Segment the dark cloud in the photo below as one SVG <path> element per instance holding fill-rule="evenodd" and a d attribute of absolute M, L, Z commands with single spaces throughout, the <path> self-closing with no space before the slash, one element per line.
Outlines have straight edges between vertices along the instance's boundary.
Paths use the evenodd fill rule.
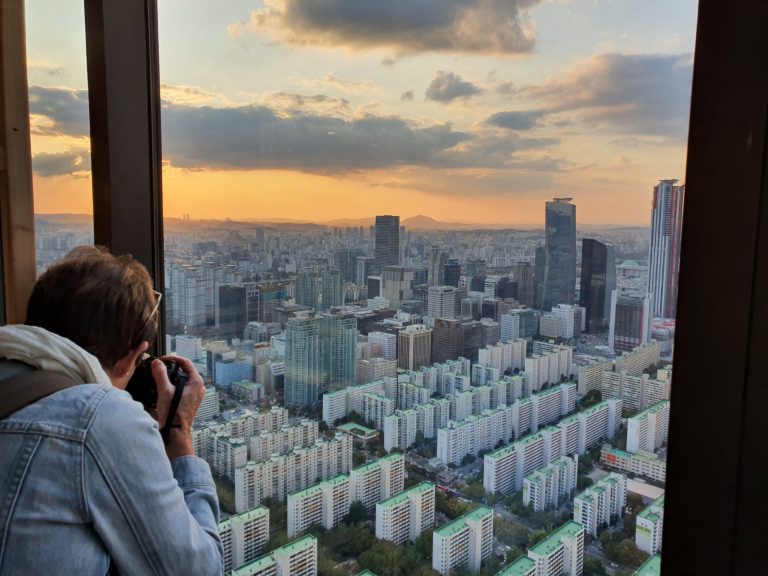
<path fill-rule="evenodd" d="M 455 131 L 447 124 L 418 127 L 400 118 L 367 115 L 351 120 L 310 114 L 279 116 L 271 109 L 261 106 L 249 106 L 234 108 L 198 108 L 173 106 L 165 109 L 163 117 L 163 150 L 174 165 L 188 168 L 248 169 L 265 168 L 288 169 L 327 173 L 391 167 L 401 165 L 420 165 L 435 162 L 448 150 L 470 138 L 469 134 Z"/>
<path fill-rule="evenodd" d="M 565 111 L 577 111 L 579 120 L 585 125 L 603 127 L 621 133 L 675 137 L 684 137 L 687 132 L 690 103 L 692 64 L 691 55 L 643 54 L 605 54 L 596 56 L 577 65 L 566 74 L 564 78 L 542 86 L 525 88 L 524 95 L 542 100 L 552 112 Z"/>
<path fill-rule="evenodd" d="M 60 153 L 41 153 L 33 156 L 32 161 L 33 172 L 43 177 L 65 175 L 90 170 L 90 155 L 86 152 L 68 151 Z"/>
<path fill-rule="evenodd" d="M 542 110 L 529 110 L 527 111 L 507 111 L 496 113 L 489 117 L 485 122 L 490 125 L 511 130 L 529 130 L 533 128 L 538 124 L 538 120 L 547 113 Z"/>
<path fill-rule="evenodd" d="M 454 100 L 458 98 L 467 98 L 481 93 L 483 91 L 473 84 L 464 80 L 459 76 L 451 72 L 438 71 L 436 76 L 429 85 L 425 93 L 425 99 L 446 103 Z"/>
<path fill-rule="evenodd" d="M 52 122 L 53 126 L 42 128 L 37 128 L 38 132 L 53 134 L 61 133 L 79 137 L 88 136 L 90 131 L 88 101 L 87 90 L 74 90 L 55 88 L 46 88 L 38 86 L 32 86 L 29 90 L 29 100 L 30 114 L 48 117 Z"/>
<path fill-rule="evenodd" d="M 391 67 L 395 65 L 396 61 L 395 59 L 388 57 L 381 60 L 381 64 L 384 66 Z"/>
<path fill-rule="evenodd" d="M 436 51 L 486 53 L 525 53 L 533 50 L 535 43 L 535 29 L 527 14 L 527 10 L 541 0 L 381 0 L 372 1 L 350 0 L 284 0 L 270 3 L 266 8 L 252 11 L 248 21 L 234 24 L 229 28 L 231 34 L 237 35 L 247 31 L 258 33 L 275 34 L 285 43 L 304 45 L 350 46 L 356 48 L 392 47 L 402 52 Z"/>
<path fill-rule="evenodd" d="M 414 99 L 414 94 L 412 90 L 404 91 L 401 95 L 401 100 L 404 101 L 410 101 Z"/>
<path fill-rule="evenodd" d="M 512 131 L 457 131 L 449 123 L 424 125 L 400 117 L 365 114 L 352 119 L 306 108 L 327 101 L 324 97 L 278 93 L 269 95 L 274 102 L 305 105 L 301 110 L 283 106 L 252 105 L 236 107 L 195 106 L 164 101 L 162 119 L 164 156 L 175 166 L 187 169 L 283 169 L 326 174 L 409 166 L 432 168 L 506 168 L 515 166 L 518 153 L 546 148 L 558 142 L 554 139 L 523 137 Z M 36 113 L 44 116 L 51 134 L 82 135 L 87 129 L 87 108 L 84 95 L 65 90 L 34 89 Z M 85 155 L 72 154 L 38 155 L 36 172 L 46 175 L 86 170 Z"/>

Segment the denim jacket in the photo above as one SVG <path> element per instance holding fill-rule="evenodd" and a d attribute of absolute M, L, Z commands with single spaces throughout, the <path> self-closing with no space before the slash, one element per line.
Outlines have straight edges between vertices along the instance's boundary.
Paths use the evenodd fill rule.
<path fill-rule="evenodd" d="M 56 392 L 0 421 L 0 575 L 50 575 L 105 576 L 111 560 L 122 575 L 219 575 L 223 573 L 223 550 L 218 531 L 218 499 L 208 463 L 194 456 L 184 456 L 169 462 L 155 422 L 125 391 L 97 384 L 84 384 Z"/>

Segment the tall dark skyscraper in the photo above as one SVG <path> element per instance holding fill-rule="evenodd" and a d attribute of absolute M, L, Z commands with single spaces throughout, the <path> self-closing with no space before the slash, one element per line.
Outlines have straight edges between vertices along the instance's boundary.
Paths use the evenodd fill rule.
<path fill-rule="evenodd" d="M 615 259 L 613 246 L 609 246 L 593 239 L 582 239 L 582 257 L 579 305 L 586 308 L 586 331 L 590 331 L 599 329 L 607 325 L 610 319 L 611 303 L 611 294 L 616 287 Z"/>
<path fill-rule="evenodd" d="M 535 307 L 535 297 L 534 268 L 530 262 L 519 262 L 514 269 L 514 278 L 517 283 L 517 299 L 519 303 L 529 308 Z"/>
<path fill-rule="evenodd" d="M 257 321 L 259 317 L 259 289 L 255 284 L 247 283 L 245 284 L 223 284 L 219 285 L 215 295 L 215 320 L 220 336 L 228 338 L 237 337 L 242 337 L 243 331 L 247 323 Z"/>
<path fill-rule="evenodd" d="M 386 266 L 399 266 L 400 244 L 399 240 L 400 234 L 400 220 L 399 216 L 385 215 L 377 215 L 375 222 L 375 241 L 374 254 L 377 268 L 382 272 Z"/>
<path fill-rule="evenodd" d="M 545 264 L 544 269 L 542 310 L 548 310 L 560 303 L 573 304 L 576 279 L 576 206 L 572 204 L 570 198 L 556 198 L 552 201 L 546 203 L 545 214 Z"/>
<path fill-rule="evenodd" d="M 683 210 L 685 186 L 676 186 L 677 180 L 663 180 L 654 188 L 651 231 L 651 238 L 649 260 L 649 275 L 648 290 L 652 295 L 653 315 L 673 319 L 676 315 L 676 308 Z"/>
<path fill-rule="evenodd" d="M 427 256 L 427 266 L 428 278 L 427 282 L 429 286 L 441 286 L 445 285 L 445 266 L 447 262 L 447 252 L 438 246 L 431 246 Z"/>
<path fill-rule="evenodd" d="M 461 268 L 457 259 L 449 259 L 445 265 L 444 272 L 444 285 L 449 286 L 458 287 L 461 274 Z"/>
<path fill-rule="evenodd" d="M 340 275 L 343 282 L 356 282 L 357 258 L 363 256 L 363 252 L 361 248 L 340 248 L 335 251 L 335 263 L 340 272 Z"/>

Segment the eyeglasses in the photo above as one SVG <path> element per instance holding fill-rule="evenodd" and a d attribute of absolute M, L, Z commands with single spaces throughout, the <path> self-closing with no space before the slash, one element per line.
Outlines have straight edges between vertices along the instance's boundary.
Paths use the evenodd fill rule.
<path fill-rule="evenodd" d="M 144 331 L 152 319 L 158 311 L 162 298 L 162 293 L 157 291 L 153 290 L 153 294 L 154 294 L 156 298 L 156 302 L 154 307 L 139 331 L 140 335 Z"/>

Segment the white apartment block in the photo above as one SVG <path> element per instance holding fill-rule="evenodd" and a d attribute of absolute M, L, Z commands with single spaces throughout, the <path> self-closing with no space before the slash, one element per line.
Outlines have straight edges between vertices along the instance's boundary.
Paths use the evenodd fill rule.
<path fill-rule="evenodd" d="M 482 506 L 434 531 L 432 542 L 432 567 L 443 576 L 448 576 L 454 568 L 464 566 L 474 573 L 479 572 L 483 561 L 491 557 L 493 546 L 493 510 Z"/>
<path fill-rule="evenodd" d="M 499 406 L 507 404 L 507 391 L 508 387 L 506 381 L 500 380 L 487 384 L 491 389 L 491 407 L 495 408 Z"/>
<path fill-rule="evenodd" d="M 435 500 L 435 485 L 428 482 L 424 482 L 399 494 L 376 504 L 376 526 L 375 533 L 377 538 L 391 541 L 398 545 L 404 544 L 407 540 L 414 542 L 424 530 L 431 528 L 434 524 Z"/>
<path fill-rule="evenodd" d="M 349 511 L 351 505 L 350 490 L 350 479 L 348 475 L 343 474 L 298 492 L 288 495 L 287 502 L 287 512 L 288 520 L 287 533 L 290 538 L 303 532 L 313 525 L 319 524 L 327 529 L 331 529 L 339 525 L 342 519 Z"/>
<path fill-rule="evenodd" d="M 229 574 L 233 570 L 257 558 L 261 553 L 269 538 L 269 509 L 265 507 L 258 507 L 243 513 L 232 516 L 219 523 L 218 527 L 224 550 L 224 560 L 225 574 Z"/>
<path fill-rule="evenodd" d="M 253 561 L 231 572 L 232 576 L 317 576 L 317 540 L 309 535 L 276 549 L 269 554 Z"/>
<path fill-rule="evenodd" d="M 522 398 L 512 403 L 512 426 L 515 438 L 520 438 L 532 431 L 533 405 L 531 398 Z"/>
<path fill-rule="evenodd" d="M 643 451 L 639 451 L 633 454 L 625 451 L 614 448 L 608 444 L 604 444 L 601 451 L 601 456 L 600 460 L 601 464 L 607 467 L 611 467 L 624 472 L 630 472 L 638 476 L 659 482 L 664 483 L 666 479 L 666 461 L 661 459 L 655 454 Z"/>
<path fill-rule="evenodd" d="M 430 403 L 417 405 L 415 408 L 417 415 L 417 430 L 422 432 L 425 438 L 430 439 L 436 437 L 435 416 L 435 405 Z"/>
<path fill-rule="evenodd" d="M 637 515 L 635 542 L 638 548 L 649 554 L 655 554 L 661 550 L 662 541 L 664 510 L 664 497 L 663 495 L 647 507 Z"/>
<path fill-rule="evenodd" d="M 456 422 L 464 420 L 473 414 L 473 394 L 470 390 L 462 392 L 458 392 L 448 395 L 451 408 L 450 419 Z"/>
<path fill-rule="evenodd" d="M 562 337 L 566 339 L 572 339 L 579 336 L 585 329 L 586 310 L 582 307 L 566 304 L 559 304 L 551 309 L 551 314 L 556 317 L 561 319 L 562 323 Z"/>
<path fill-rule="evenodd" d="M 532 506 L 535 511 L 539 511 L 559 505 L 576 488 L 578 461 L 578 455 L 573 458 L 560 457 L 547 466 L 537 470 L 523 479 L 523 504 Z"/>
<path fill-rule="evenodd" d="M 579 454 L 584 454 L 586 450 L 596 445 L 603 440 L 613 438 L 621 426 L 622 402 L 620 398 L 611 398 L 576 414 L 580 424 L 579 441 Z"/>
<path fill-rule="evenodd" d="M 281 407 L 274 407 L 268 411 L 256 412 L 245 409 L 240 409 L 226 412 L 220 415 L 223 421 L 208 422 L 193 428 L 192 435 L 196 455 L 210 462 L 212 458 L 213 444 L 213 436 L 219 434 L 242 439 L 248 444 L 251 437 L 263 431 L 276 431 L 288 424 L 288 410 Z"/>
<path fill-rule="evenodd" d="M 626 504 L 626 498 L 627 484 L 626 477 L 620 474 L 613 473 L 606 478 L 577 495 L 574 500 L 573 520 L 584 527 L 586 531 L 596 538 L 599 527 L 603 525 L 610 526 L 623 515 Z"/>
<path fill-rule="evenodd" d="M 520 319 L 519 315 L 513 314 L 501 314 L 499 318 L 501 335 L 499 339 L 503 342 L 520 339 L 520 331 L 519 327 Z"/>
<path fill-rule="evenodd" d="M 489 345 L 483 348 L 478 351 L 478 364 L 487 366 L 498 369 L 500 374 L 504 374 L 506 370 L 513 371 L 516 369 L 523 370 L 525 366 L 525 362 L 527 350 L 527 340 L 518 338 L 512 339 L 505 339 L 502 335 L 502 341 L 493 345 Z"/>
<path fill-rule="evenodd" d="M 225 434 L 214 434 L 212 438 L 212 448 L 211 457 L 209 463 L 214 474 L 220 477 L 226 478 L 230 480 L 234 479 L 235 469 L 244 466 L 248 460 L 247 455 L 247 447 L 245 441 L 240 438 L 233 438 Z"/>
<path fill-rule="evenodd" d="M 627 426 L 627 439 L 626 452 L 633 453 L 642 450 L 648 452 L 654 452 L 668 441 L 670 401 L 665 400 L 628 419 Z"/>
<path fill-rule="evenodd" d="M 478 386 L 472 388 L 471 392 L 472 394 L 472 414 L 479 415 L 491 408 L 491 388 L 488 386 Z"/>
<path fill-rule="evenodd" d="M 560 384 L 531 395 L 530 398 L 532 407 L 531 426 L 532 431 L 536 432 L 539 428 L 555 422 L 575 409 L 576 388 L 576 384 L 572 382 Z"/>
<path fill-rule="evenodd" d="M 418 426 L 418 414 L 416 410 L 396 410 L 394 414 L 384 418 L 384 448 L 389 452 L 394 449 L 406 450 L 415 443 Z"/>
<path fill-rule="evenodd" d="M 195 425 L 218 417 L 220 413 L 219 404 L 219 397 L 218 392 L 215 387 L 206 387 L 206 391 L 195 418 Z"/>
<path fill-rule="evenodd" d="M 175 338 L 175 351 L 176 355 L 186 358 L 192 361 L 199 361 L 203 356 L 203 348 L 201 338 L 184 334 L 186 335 L 177 335 Z"/>
<path fill-rule="evenodd" d="M 331 427 L 337 420 L 346 416 L 353 411 L 363 415 L 363 396 L 368 393 L 382 396 L 386 396 L 385 381 L 374 381 L 323 394 L 323 420 Z"/>
<path fill-rule="evenodd" d="M 534 345 L 534 353 L 525 360 L 525 365 L 524 372 L 528 374 L 531 380 L 531 386 L 534 391 L 540 390 L 544 384 L 556 384 L 563 378 L 570 377 L 572 364 L 572 349 L 569 347 L 561 346 L 553 347 L 545 352 L 543 347 L 541 353 L 535 351 L 540 343 L 536 342 Z"/>
<path fill-rule="evenodd" d="M 543 313 L 539 319 L 539 335 L 547 338 L 556 339 L 565 338 L 566 328 L 564 319 L 551 313 Z"/>
<path fill-rule="evenodd" d="M 514 376 L 505 376 L 501 379 L 507 384 L 507 403 L 510 404 L 520 398 L 530 396 L 532 390 L 530 380 L 524 372 Z"/>
<path fill-rule="evenodd" d="M 377 344 L 381 347 L 382 353 L 382 357 L 387 360 L 397 360 L 397 335 L 384 332 L 375 331 L 368 334 L 368 343 L 373 344 Z"/>
<path fill-rule="evenodd" d="M 410 409 L 419 404 L 424 404 L 428 403 L 431 397 L 431 393 L 429 389 L 420 385 L 413 384 L 409 382 L 405 382 L 403 383 L 398 383 L 398 398 L 397 407 L 401 409 Z"/>
<path fill-rule="evenodd" d="M 365 422 L 372 422 L 374 427 L 379 430 L 383 430 L 384 422 L 385 418 L 393 414 L 395 409 L 395 401 L 387 397 L 372 393 L 364 393 L 362 400 L 362 415 Z"/>
<path fill-rule="evenodd" d="M 578 394 L 584 395 L 593 390 L 602 390 L 603 376 L 604 372 L 613 370 L 613 360 L 599 360 L 596 358 L 591 358 L 587 363 L 578 366 Z"/>
<path fill-rule="evenodd" d="M 501 375 L 501 373 L 498 368 L 479 363 L 473 365 L 472 368 L 471 383 L 475 386 L 479 386 L 486 385 L 499 380 Z"/>
<path fill-rule="evenodd" d="M 576 523 L 571 521 L 562 526 L 550 536 L 528 549 L 527 555 L 536 565 L 535 576 L 580 576 L 583 572 L 584 543 L 585 531 L 583 527 Z"/>
<path fill-rule="evenodd" d="M 314 444 L 318 438 L 318 422 L 314 420 L 304 419 L 298 425 L 284 427 L 275 432 L 264 431 L 256 436 L 251 437 L 249 445 L 249 460 L 256 462 L 267 459 L 274 454 L 282 454 L 298 447 L 304 447 Z"/>
<path fill-rule="evenodd" d="M 349 471 L 352 463 L 352 435 L 337 433 L 334 439 L 325 441 L 319 440 L 313 445 L 303 448 L 296 448 L 287 454 L 275 455 L 261 462 L 248 462 L 245 466 L 235 469 L 235 505 L 238 513 L 259 505 L 267 497 L 280 501 L 284 501 L 288 494 L 305 489 L 318 481 L 324 481 Z"/>
<path fill-rule="evenodd" d="M 625 371 L 620 372 L 606 371 L 603 375 L 601 391 L 603 399 L 614 397 L 622 398 L 624 409 L 634 412 L 642 411 L 663 400 L 669 400 L 671 380 L 651 379 L 648 373 L 633 377 Z"/>
<path fill-rule="evenodd" d="M 438 383 L 437 392 L 444 396 L 459 392 L 469 391 L 471 387 L 471 377 L 468 375 L 457 374 L 452 372 L 444 372 Z"/>
<path fill-rule="evenodd" d="M 377 503 L 398 494 L 403 491 L 405 474 L 404 457 L 400 452 L 383 457 L 376 461 L 354 469 L 350 471 L 350 498 L 352 503 L 359 501 L 363 503 L 369 512 L 373 511 Z"/>
<path fill-rule="evenodd" d="M 440 398 L 438 399 L 433 399 L 429 402 L 435 407 L 435 429 L 438 429 L 447 426 L 450 420 L 451 406 L 450 400 L 446 398 Z"/>
<path fill-rule="evenodd" d="M 512 407 L 502 406 L 495 409 L 491 409 L 478 416 L 473 415 L 461 421 L 450 421 L 446 427 L 438 429 L 437 456 L 444 464 L 460 464 L 463 458 L 470 454 L 476 456 L 482 450 L 492 450 L 500 442 L 508 443 L 512 434 Z"/>
<path fill-rule="evenodd" d="M 660 345 L 657 341 L 652 340 L 646 344 L 636 347 L 630 352 L 625 352 L 619 357 L 614 362 L 616 372 L 626 371 L 630 376 L 639 376 L 652 365 L 656 364 L 660 361 L 661 353 Z"/>

